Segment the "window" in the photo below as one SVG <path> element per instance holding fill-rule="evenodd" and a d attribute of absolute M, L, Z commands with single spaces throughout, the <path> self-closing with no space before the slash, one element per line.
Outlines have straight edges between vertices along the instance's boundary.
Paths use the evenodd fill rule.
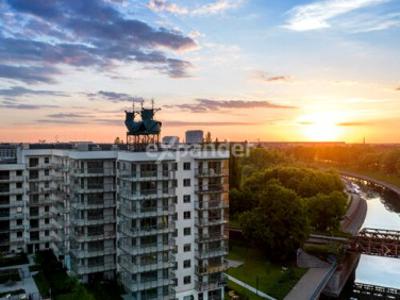
<path fill-rule="evenodd" d="M 190 252 L 191 250 L 191 244 L 184 244 L 183 249 L 184 252 Z"/>
<path fill-rule="evenodd" d="M 45 236 L 49 236 L 49 230 L 45 230 Z"/>
<path fill-rule="evenodd" d="M 191 282 L 191 276 L 186 276 L 183 278 L 183 282 L 186 286 L 186 284 L 190 284 Z"/>
<path fill-rule="evenodd" d="M 17 182 L 16 184 L 16 188 L 20 189 L 21 187 L 22 189 L 22 182 Z"/>
<path fill-rule="evenodd" d="M 186 268 L 190 268 L 191 266 L 191 261 L 189 258 L 188 260 L 184 260 L 183 263 L 183 267 Z"/>
<path fill-rule="evenodd" d="M 16 197 L 17 202 L 18 201 L 22 201 L 22 195 L 20 194 L 19 193 Z"/>
<path fill-rule="evenodd" d="M 187 178 L 183 180 L 183 186 L 185 187 L 189 187 L 191 185 L 191 181 L 190 178 Z"/>
<path fill-rule="evenodd" d="M 184 162 L 183 167 L 184 170 L 190 170 L 191 168 L 191 163 L 189 162 Z"/>
<path fill-rule="evenodd" d="M 186 236 L 187 236 L 191 234 L 191 228 L 189 227 L 185 227 L 183 232 L 185 237 Z"/>
<path fill-rule="evenodd" d="M 44 175 L 47 176 L 49 176 L 49 170 L 47 169 L 44 170 Z"/>
<path fill-rule="evenodd" d="M 45 212 L 49 212 L 49 206 L 45 206 Z"/>
<path fill-rule="evenodd" d="M 183 198 L 183 203 L 190 203 L 191 201 L 191 196 L 189 195 L 184 195 Z"/>
<path fill-rule="evenodd" d="M 21 238 L 23 234 L 23 232 L 17 232 L 17 238 Z"/>
<path fill-rule="evenodd" d="M 17 225 L 22 225 L 22 221 L 24 220 L 20 219 L 17 219 L 17 222 L 16 220 Z"/>
<path fill-rule="evenodd" d="M 22 170 L 17 170 L 16 172 L 16 176 L 22 176 Z"/>
<path fill-rule="evenodd" d="M 45 157 L 44 160 L 45 164 L 48 164 L 49 162 L 49 157 Z"/>
<path fill-rule="evenodd" d="M 183 214 L 183 218 L 186 219 L 190 219 L 191 217 L 191 212 L 189 211 L 185 211 Z"/>

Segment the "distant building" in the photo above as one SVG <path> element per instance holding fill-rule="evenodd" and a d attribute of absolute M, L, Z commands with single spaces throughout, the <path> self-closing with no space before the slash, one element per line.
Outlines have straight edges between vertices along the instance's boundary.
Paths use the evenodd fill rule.
<path fill-rule="evenodd" d="M 162 143 L 166 145 L 174 146 L 179 144 L 179 137 L 177 136 L 164 136 L 162 140 Z"/>
<path fill-rule="evenodd" d="M 203 142 L 203 138 L 204 134 L 202 130 L 188 130 L 190 131 L 186 131 L 185 135 L 186 139 L 185 138 L 186 144 L 199 144 Z"/>

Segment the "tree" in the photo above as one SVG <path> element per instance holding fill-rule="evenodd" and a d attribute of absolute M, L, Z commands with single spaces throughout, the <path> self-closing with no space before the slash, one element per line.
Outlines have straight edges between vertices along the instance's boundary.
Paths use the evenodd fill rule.
<path fill-rule="evenodd" d="M 212 143 L 212 139 L 211 134 L 210 132 L 207 132 L 205 139 L 205 143 L 208 144 Z"/>
<path fill-rule="evenodd" d="M 275 183 L 269 183 L 266 187 L 259 195 L 259 199 L 258 206 L 249 211 L 242 214 L 239 219 L 244 237 L 256 246 L 262 249 L 271 259 L 280 260 L 285 260 L 295 255 L 297 249 L 302 246 L 308 235 L 309 229 L 303 206 L 300 199 L 295 192 L 285 188 Z"/>
<path fill-rule="evenodd" d="M 113 143 L 117 145 L 122 143 L 121 139 L 119 139 L 121 138 L 117 136 L 114 141 L 115 142 Z"/>
<path fill-rule="evenodd" d="M 346 210 L 346 206 L 347 200 L 345 195 L 341 192 L 336 191 L 329 194 L 330 195 L 319 194 L 313 197 L 304 199 L 307 210 L 307 214 L 310 221 L 310 225 L 316 230 L 322 232 L 335 230 L 339 228 L 341 218 L 344 214 Z"/>

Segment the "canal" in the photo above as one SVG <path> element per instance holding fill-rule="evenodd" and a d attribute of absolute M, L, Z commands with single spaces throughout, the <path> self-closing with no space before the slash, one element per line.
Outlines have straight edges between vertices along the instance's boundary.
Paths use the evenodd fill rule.
<path fill-rule="evenodd" d="M 363 198 L 367 200 L 368 209 L 366 218 L 363 225 L 363 228 L 367 227 L 371 228 L 395 230 L 400 230 L 400 197 L 394 192 L 384 188 L 368 182 L 352 178 L 352 182 L 357 185 Z M 358 295 L 353 293 L 354 282 L 369 284 L 400 289 L 400 259 L 379 257 L 366 255 L 362 254 L 354 275 L 348 283 L 339 299 L 358 299 Z"/>

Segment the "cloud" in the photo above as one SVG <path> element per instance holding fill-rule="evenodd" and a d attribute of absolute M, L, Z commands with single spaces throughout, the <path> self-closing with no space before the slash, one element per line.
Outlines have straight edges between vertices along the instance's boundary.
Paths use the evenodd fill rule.
<path fill-rule="evenodd" d="M 177 108 L 183 110 L 192 112 L 201 113 L 219 111 L 225 109 L 239 109 L 262 108 L 285 109 L 293 109 L 296 107 L 292 106 L 282 105 L 269 102 L 270 101 L 258 101 L 236 100 L 222 100 L 200 99 L 196 99 L 196 103 L 187 104 L 169 105 L 163 106 L 166 108 Z"/>
<path fill-rule="evenodd" d="M 37 122 L 35 123 L 48 124 L 83 124 L 84 122 L 80 120 L 72 119 L 40 119 L 35 121 Z"/>
<path fill-rule="evenodd" d="M 9 103 L 2 103 L 1 105 L 0 103 L 0 108 L 5 109 L 25 110 L 40 110 L 46 108 L 55 108 L 59 106 L 54 105 L 50 105 L 32 104 L 27 104 Z"/>
<path fill-rule="evenodd" d="M 177 5 L 177 4 L 164 0 L 149 0 L 148 7 L 152 10 L 158 12 L 166 12 L 178 15 L 203 15 L 216 14 L 232 9 L 239 7 L 244 1 L 242 0 L 217 0 L 213 2 L 192 8 Z"/>
<path fill-rule="evenodd" d="M 24 87 L 20 86 L 15 86 L 8 88 L 4 89 L 0 89 L 0 96 L 11 97 L 17 97 L 29 95 L 34 95 L 53 96 L 68 97 L 68 95 L 62 92 L 57 91 L 43 90 L 36 90 L 28 89 Z"/>
<path fill-rule="evenodd" d="M 395 89 L 396 91 L 400 91 L 400 86 Z"/>
<path fill-rule="evenodd" d="M 99 91 L 96 93 L 91 93 L 87 94 L 92 100 L 96 100 L 100 98 L 101 99 L 113 102 L 115 103 L 120 102 L 134 102 L 141 103 L 145 101 L 145 99 L 141 97 L 132 96 L 128 94 L 109 91 Z"/>
<path fill-rule="evenodd" d="M 219 126 L 223 127 L 224 126 L 252 126 L 259 125 L 262 123 L 256 122 L 237 122 L 233 121 L 229 122 L 204 122 L 184 121 L 166 121 L 162 123 L 166 126 L 175 127 L 180 127 L 195 126 L 202 127 Z"/>
<path fill-rule="evenodd" d="M 58 119 L 73 118 L 81 118 L 86 117 L 86 115 L 75 113 L 54 113 L 56 114 L 51 114 L 47 115 L 47 117 L 52 118 Z"/>
<path fill-rule="evenodd" d="M 289 11 L 289 19 L 284 27 L 291 30 L 298 31 L 306 31 L 327 28 L 331 27 L 330 20 L 336 17 L 346 14 L 355 10 L 385 3 L 391 0 L 323 0 L 325 1 L 320 1 L 309 4 L 301 5 L 295 7 Z"/>
<path fill-rule="evenodd" d="M 174 78 L 187 77 L 188 69 L 192 66 L 189 62 L 164 54 L 163 49 L 171 50 L 176 52 L 196 48 L 196 43 L 192 38 L 177 31 L 164 28 L 155 28 L 142 21 L 130 18 L 118 11 L 115 6 L 109 2 L 99 0 L 43 1 L 7 0 L 9 14 L 13 20 L 2 24 L 4 30 L 0 34 L 0 63 L 4 62 L 22 65 L 60 65 L 64 64 L 79 67 L 97 67 L 102 70 L 112 68 L 116 62 L 136 62 L 144 65 L 148 68 L 153 68 Z M 45 77 L 40 80 L 47 83 L 55 82 L 49 77 Z M 5 37 L 4 32 L 9 33 Z M 31 80 L 30 84 L 36 82 Z"/>
<path fill-rule="evenodd" d="M 271 75 L 263 71 L 254 71 L 252 74 L 252 78 L 263 82 L 268 82 L 272 83 L 273 82 L 287 82 L 291 80 L 292 79 L 288 76 L 284 75 Z"/>
<path fill-rule="evenodd" d="M 45 66 L 47 67 L 23 66 L 15 66 L 0 64 L 0 78 L 22 81 L 28 84 L 43 83 L 54 83 L 52 76 L 59 73 L 56 68 Z M 10 53 L 10 57 L 14 54 Z"/>
<path fill-rule="evenodd" d="M 341 22 L 341 27 L 349 30 L 353 33 L 365 33 L 384 30 L 392 28 L 400 28 L 400 13 L 390 13 L 388 14 L 379 16 L 379 15 L 364 14 L 359 16 L 355 16 L 351 18 L 351 20 L 345 22 Z"/>

